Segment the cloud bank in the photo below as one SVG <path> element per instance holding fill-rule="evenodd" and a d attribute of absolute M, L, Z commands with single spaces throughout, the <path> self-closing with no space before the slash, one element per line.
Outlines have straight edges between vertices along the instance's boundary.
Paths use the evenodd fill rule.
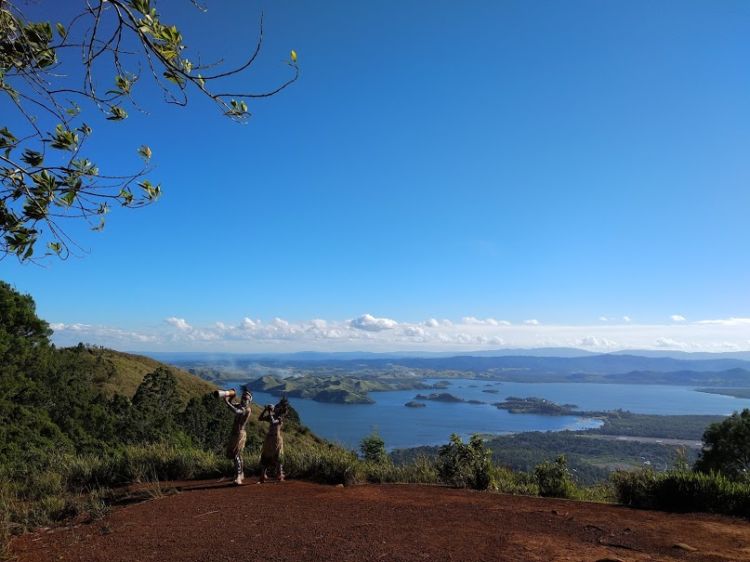
<path fill-rule="evenodd" d="M 331 351 L 466 351 L 503 348 L 556 347 L 575 347 L 602 352 L 623 349 L 668 349 L 688 351 L 718 351 L 750 350 L 750 318 L 737 317 L 688 321 L 677 314 L 664 324 L 637 324 L 626 318 L 587 325 L 546 324 L 533 319 L 514 323 L 504 320 L 466 316 L 456 321 L 432 318 L 421 321 L 409 322 L 366 313 L 354 318 L 338 320 L 316 318 L 304 321 L 294 321 L 276 317 L 269 320 L 256 319 L 241 315 L 234 321 L 219 320 L 204 325 L 190 321 L 182 315 L 169 316 L 151 328 L 127 330 L 116 327 L 79 323 L 52 323 L 54 342 L 62 347 L 82 342 L 135 351 L 181 351 L 286 352 L 306 350 Z"/>

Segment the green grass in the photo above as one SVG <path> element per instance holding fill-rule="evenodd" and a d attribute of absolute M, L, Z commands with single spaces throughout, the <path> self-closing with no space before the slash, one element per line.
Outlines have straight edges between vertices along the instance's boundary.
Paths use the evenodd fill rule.
<path fill-rule="evenodd" d="M 614 474 L 613 479 L 617 500 L 624 505 L 640 508 L 682 512 L 699 511 L 744 517 L 750 517 L 750 483 L 733 481 L 720 474 L 685 471 L 673 471 L 658 473 L 651 470 L 645 470 L 634 472 L 622 472 Z"/>
<path fill-rule="evenodd" d="M 109 349 L 80 346 L 62 350 L 66 353 L 75 353 L 83 369 L 87 368 L 96 374 L 93 382 L 106 396 L 110 397 L 117 393 L 132 398 L 145 375 L 152 372 L 157 368 L 166 365 L 148 357 L 120 352 Z M 214 390 L 216 386 L 176 367 L 166 366 L 175 376 L 177 380 L 177 392 L 183 405 L 192 397 L 199 397 Z"/>

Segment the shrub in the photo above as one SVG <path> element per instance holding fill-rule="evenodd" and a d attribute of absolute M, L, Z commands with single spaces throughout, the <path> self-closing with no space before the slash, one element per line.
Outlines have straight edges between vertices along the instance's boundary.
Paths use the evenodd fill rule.
<path fill-rule="evenodd" d="M 362 456 L 365 461 L 373 463 L 383 463 L 389 460 L 385 447 L 385 442 L 375 429 L 371 434 L 363 438 L 360 444 L 360 451 Z"/>
<path fill-rule="evenodd" d="M 540 464 L 535 467 L 534 474 L 540 495 L 544 497 L 571 498 L 576 497 L 576 487 L 573 481 L 564 455 L 560 455 L 555 461 L 546 461 Z"/>
<path fill-rule="evenodd" d="M 468 444 L 464 444 L 458 435 L 452 434 L 448 444 L 441 447 L 438 454 L 437 469 L 440 480 L 449 485 L 460 488 L 466 487 L 479 490 L 486 490 L 493 484 L 492 480 L 493 468 L 491 457 L 491 453 L 479 435 L 473 435 Z"/>

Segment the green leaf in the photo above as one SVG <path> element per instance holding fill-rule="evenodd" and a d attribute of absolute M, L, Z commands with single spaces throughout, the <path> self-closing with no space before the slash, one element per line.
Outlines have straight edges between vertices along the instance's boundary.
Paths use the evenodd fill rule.
<path fill-rule="evenodd" d="M 67 35 L 67 31 L 63 24 L 59 23 L 56 23 L 56 29 L 59 35 L 63 40 L 65 39 Z"/>
<path fill-rule="evenodd" d="M 77 116 L 81 111 L 81 109 L 79 105 L 73 102 L 71 102 L 71 107 L 65 110 L 67 114 L 73 116 Z"/>
<path fill-rule="evenodd" d="M 74 151 L 77 147 L 79 139 L 77 135 L 61 124 L 58 124 L 55 129 L 55 133 L 50 144 L 50 146 L 57 149 Z"/>
<path fill-rule="evenodd" d="M 150 4 L 149 0 L 130 0 L 130 4 L 132 8 L 145 15 L 149 14 L 150 10 Z"/>
<path fill-rule="evenodd" d="M 76 191 L 72 190 L 71 190 L 67 192 L 62 196 L 60 198 L 65 204 L 68 207 L 72 206 L 77 196 L 77 195 Z"/>
<path fill-rule="evenodd" d="M 110 109 L 110 113 L 106 120 L 118 121 L 126 119 L 128 115 L 126 111 L 119 106 L 112 106 Z"/>
<path fill-rule="evenodd" d="M 138 150 L 138 154 L 147 162 L 151 159 L 152 155 L 152 150 L 146 145 L 142 145 Z"/>
<path fill-rule="evenodd" d="M 117 197 L 122 200 L 122 206 L 128 206 L 133 203 L 134 197 L 131 191 L 127 188 L 122 188 Z"/>
<path fill-rule="evenodd" d="M 6 128 L 8 127 L 3 127 L 0 131 L 0 148 L 4 148 L 4 147 L 16 144 L 17 138 Z"/>
<path fill-rule="evenodd" d="M 38 152 L 34 151 L 30 149 L 26 149 L 21 157 L 21 160 L 30 166 L 36 167 L 42 164 L 44 158 L 42 154 Z"/>
<path fill-rule="evenodd" d="M 58 242 L 51 242 L 47 244 L 47 247 L 54 252 L 59 255 L 61 253 L 62 249 L 62 245 Z"/>

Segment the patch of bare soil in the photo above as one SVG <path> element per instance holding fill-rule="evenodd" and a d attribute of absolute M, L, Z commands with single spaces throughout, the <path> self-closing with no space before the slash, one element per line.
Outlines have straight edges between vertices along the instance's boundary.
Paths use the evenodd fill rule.
<path fill-rule="evenodd" d="M 10 549 L 20 562 L 53 561 L 217 561 L 417 561 L 426 560 L 449 561 L 673 561 L 750 561 L 750 524 L 743 520 L 699 514 L 674 514 L 635 510 L 615 506 L 457 490 L 431 486 L 401 485 L 375 485 L 336 487 L 296 481 L 234 487 L 225 482 L 171 483 L 181 492 L 114 509 L 106 518 L 92 523 L 38 531 L 15 538 Z"/>

